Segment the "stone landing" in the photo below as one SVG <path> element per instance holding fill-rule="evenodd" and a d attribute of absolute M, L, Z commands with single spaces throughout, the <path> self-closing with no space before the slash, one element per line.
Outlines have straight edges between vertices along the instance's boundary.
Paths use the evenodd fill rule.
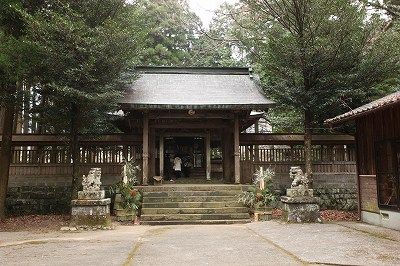
<path fill-rule="evenodd" d="M 176 224 L 222 224 L 245 223 L 250 222 L 250 217 L 248 212 L 248 208 L 237 202 L 237 195 L 248 188 L 248 186 L 240 185 L 209 185 L 173 185 L 155 186 L 139 187 L 143 192 L 143 203 L 141 217 L 141 223 L 147 225 Z"/>

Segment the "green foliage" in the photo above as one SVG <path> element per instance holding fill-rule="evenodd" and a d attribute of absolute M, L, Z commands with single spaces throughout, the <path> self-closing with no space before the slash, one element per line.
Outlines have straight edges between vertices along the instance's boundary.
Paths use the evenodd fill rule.
<path fill-rule="evenodd" d="M 96 131 L 104 128 L 108 118 L 107 113 L 112 112 L 118 108 L 117 103 L 122 94 L 124 86 L 134 78 L 130 73 L 129 68 L 135 53 L 138 48 L 140 38 L 135 38 L 135 33 L 140 32 L 135 25 L 136 14 L 134 6 L 128 5 L 122 0 L 110 0 L 106 1 L 93 0 L 89 1 L 56 1 L 32 14 L 25 11 L 24 15 L 28 25 L 28 33 L 32 44 L 38 48 L 42 58 L 41 62 L 38 66 L 40 72 L 38 76 L 40 85 L 35 87 L 43 103 L 36 111 L 42 114 L 43 123 L 49 125 L 48 132 L 69 132 L 74 122 L 77 132 L 83 133 L 94 125 Z"/>
<path fill-rule="evenodd" d="M 27 8 L 34 9 L 40 6 L 40 2 L 33 2 L 21 0 L 14 0 L 10 1 L 1 1 L 0 4 L 0 105 L 3 106 L 7 103 L 17 103 L 21 101 L 23 92 L 21 84 L 30 84 L 32 81 L 32 72 L 40 58 L 38 56 L 35 46 L 31 45 L 26 35 L 26 25 L 22 15 L 18 12 L 22 8 Z M 9 90 L 10 86 L 16 86 L 18 83 L 17 90 Z"/>
<path fill-rule="evenodd" d="M 279 105 L 268 111 L 268 119 L 272 127 L 273 133 L 285 133 L 289 132 L 294 133 L 301 133 L 304 131 L 303 126 L 303 114 L 298 111 L 292 107 L 284 105 Z"/>
<path fill-rule="evenodd" d="M 273 206 L 277 203 L 277 195 L 276 195 L 273 183 L 273 178 L 275 174 L 270 168 L 263 171 L 260 170 L 256 172 L 254 180 L 254 185 L 246 191 L 242 192 L 238 197 L 238 202 L 242 203 L 246 206 L 252 209 L 256 209 L 268 207 Z M 264 188 L 260 190 L 260 183 L 264 182 Z"/>
<path fill-rule="evenodd" d="M 287 0 L 269 1 L 246 0 L 242 5 L 236 8 L 240 14 L 237 18 L 242 27 L 236 31 L 236 35 L 248 49 L 251 59 L 255 62 L 264 89 L 268 96 L 273 98 L 278 104 L 291 107 L 296 113 L 305 114 L 312 119 L 309 127 L 321 128 L 325 119 L 349 110 L 386 93 L 398 84 L 399 66 L 399 33 L 393 30 L 381 31 L 382 27 L 386 23 L 378 16 L 367 17 L 366 6 L 346 0 L 330 1 L 317 0 L 301 1 L 291 1 Z"/>
<path fill-rule="evenodd" d="M 232 36 L 231 32 L 235 22 L 229 14 L 231 6 L 225 3 L 217 10 L 210 24 L 208 29 L 204 29 L 194 43 L 192 51 L 192 64 L 197 66 L 212 67 L 239 67 L 248 65 L 245 55 L 238 43 Z"/>
<path fill-rule="evenodd" d="M 191 65 L 191 50 L 196 36 L 199 32 L 199 28 L 201 24 L 200 20 L 194 13 L 189 10 L 189 6 L 185 0 L 164 0 L 160 1 L 138 0 L 135 3 L 143 23 L 141 26 L 148 31 L 143 44 L 143 48 L 140 52 L 139 57 L 139 61 L 141 65 L 164 66 L 182 66 Z"/>
<path fill-rule="evenodd" d="M 110 187 L 110 191 L 112 195 L 121 194 L 122 200 L 121 204 L 124 209 L 128 211 L 136 211 L 140 209 L 142 204 L 142 199 L 143 197 L 141 192 L 136 189 L 132 185 L 128 183 L 126 184 L 122 182 L 118 182 L 118 183 Z"/>
<path fill-rule="evenodd" d="M 136 161 L 131 159 L 131 160 L 125 162 L 124 169 L 125 167 L 125 173 L 127 177 L 127 181 L 130 186 L 135 186 L 139 184 L 138 177 L 139 177 L 140 167 Z"/>
<path fill-rule="evenodd" d="M 122 207 L 126 210 L 133 210 L 137 211 L 141 207 L 142 197 L 141 192 L 134 188 L 139 184 L 138 179 L 140 169 L 139 165 L 134 160 L 130 160 L 125 162 L 124 169 L 124 175 L 126 175 L 127 183 L 125 183 L 122 181 L 110 187 L 110 191 L 112 195 L 121 194 L 122 200 Z"/>

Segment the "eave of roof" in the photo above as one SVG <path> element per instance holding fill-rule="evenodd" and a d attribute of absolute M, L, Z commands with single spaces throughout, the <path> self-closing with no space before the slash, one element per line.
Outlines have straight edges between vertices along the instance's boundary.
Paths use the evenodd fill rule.
<path fill-rule="evenodd" d="M 267 104 L 216 104 L 194 105 L 172 104 L 136 104 L 124 103 L 120 104 L 123 109 L 128 108 L 128 109 L 147 110 L 162 110 L 166 109 L 171 110 L 265 110 L 276 105 L 276 104 L 271 102 Z"/>
<path fill-rule="evenodd" d="M 351 120 L 353 120 L 358 117 L 363 116 L 394 105 L 396 104 L 400 104 L 400 91 L 396 92 L 379 99 L 372 102 L 364 105 L 346 113 L 342 114 L 330 119 L 325 120 L 324 124 L 331 125 L 342 123 Z"/>
<path fill-rule="evenodd" d="M 232 110 L 265 110 L 276 104 L 266 98 L 259 84 L 249 68 L 182 67 L 136 67 L 140 77 L 127 89 L 124 97 L 120 102 L 122 108 L 127 109 L 137 109 L 141 110 L 146 109 L 189 109 Z"/>

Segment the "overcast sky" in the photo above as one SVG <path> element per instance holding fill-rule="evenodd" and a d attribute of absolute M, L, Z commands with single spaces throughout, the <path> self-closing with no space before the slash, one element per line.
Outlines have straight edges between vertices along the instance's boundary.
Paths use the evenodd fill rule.
<path fill-rule="evenodd" d="M 237 0 L 188 0 L 191 9 L 199 16 L 202 21 L 204 26 L 208 27 L 208 26 L 211 21 L 214 14 L 214 11 L 217 10 L 220 5 L 225 2 L 230 3 L 235 3 L 239 1 Z"/>

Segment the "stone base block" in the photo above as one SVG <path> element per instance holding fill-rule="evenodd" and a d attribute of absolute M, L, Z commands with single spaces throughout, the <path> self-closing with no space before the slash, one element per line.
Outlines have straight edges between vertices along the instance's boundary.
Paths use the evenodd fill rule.
<path fill-rule="evenodd" d="M 71 213 L 72 216 L 77 215 L 110 215 L 110 206 L 109 204 L 107 205 L 100 205 L 96 206 L 90 205 L 72 206 Z"/>
<path fill-rule="evenodd" d="M 297 223 L 310 223 L 321 222 L 321 220 L 319 210 L 319 205 L 315 203 L 283 203 L 283 209 L 284 213 L 283 218 L 286 222 Z"/>
<path fill-rule="evenodd" d="M 76 206 L 101 206 L 110 205 L 111 201 L 110 197 L 105 199 L 91 200 L 86 199 L 84 200 L 72 200 L 71 203 L 72 208 Z"/>
<path fill-rule="evenodd" d="M 272 212 L 270 211 L 255 211 L 254 214 L 254 220 L 257 221 L 268 221 L 272 219 Z"/>
<path fill-rule="evenodd" d="M 317 197 L 303 196 L 293 197 L 285 196 L 281 196 L 281 201 L 284 203 L 295 203 L 302 204 L 300 203 L 307 204 L 313 204 L 317 203 L 319 199 Z"/>
<path fill-rule="evenodd" d="M 71 226 L 108 226 L 111 224 L 110 211 L 110 203 L 111 201 L 108 197 L 107 199 L 93 200 L 72 200 L 71 203 L 72 207 L 71 212 Z"/>
<path fill-rule="evenodd" d="M 72 215 L 71 219 L 70 226 L 77 227 L 83 226 L 94 227 L 109 227 L 111 224 L 111 218 L 109 214 L 107 215 Z"/>
<path fill-rule="evenodd" d="M 78 200 L 93 200 L 104 199 L 105 197 L 105 191 L 103 190 L 99 191 L 78 191 Z"/>
<path fill-rule="evenodd" d="M 304 189 L 294 188 L 290 188 L 286 190 L 286 195 L 289 197 L 313 197 L 313 189 Z"/>

